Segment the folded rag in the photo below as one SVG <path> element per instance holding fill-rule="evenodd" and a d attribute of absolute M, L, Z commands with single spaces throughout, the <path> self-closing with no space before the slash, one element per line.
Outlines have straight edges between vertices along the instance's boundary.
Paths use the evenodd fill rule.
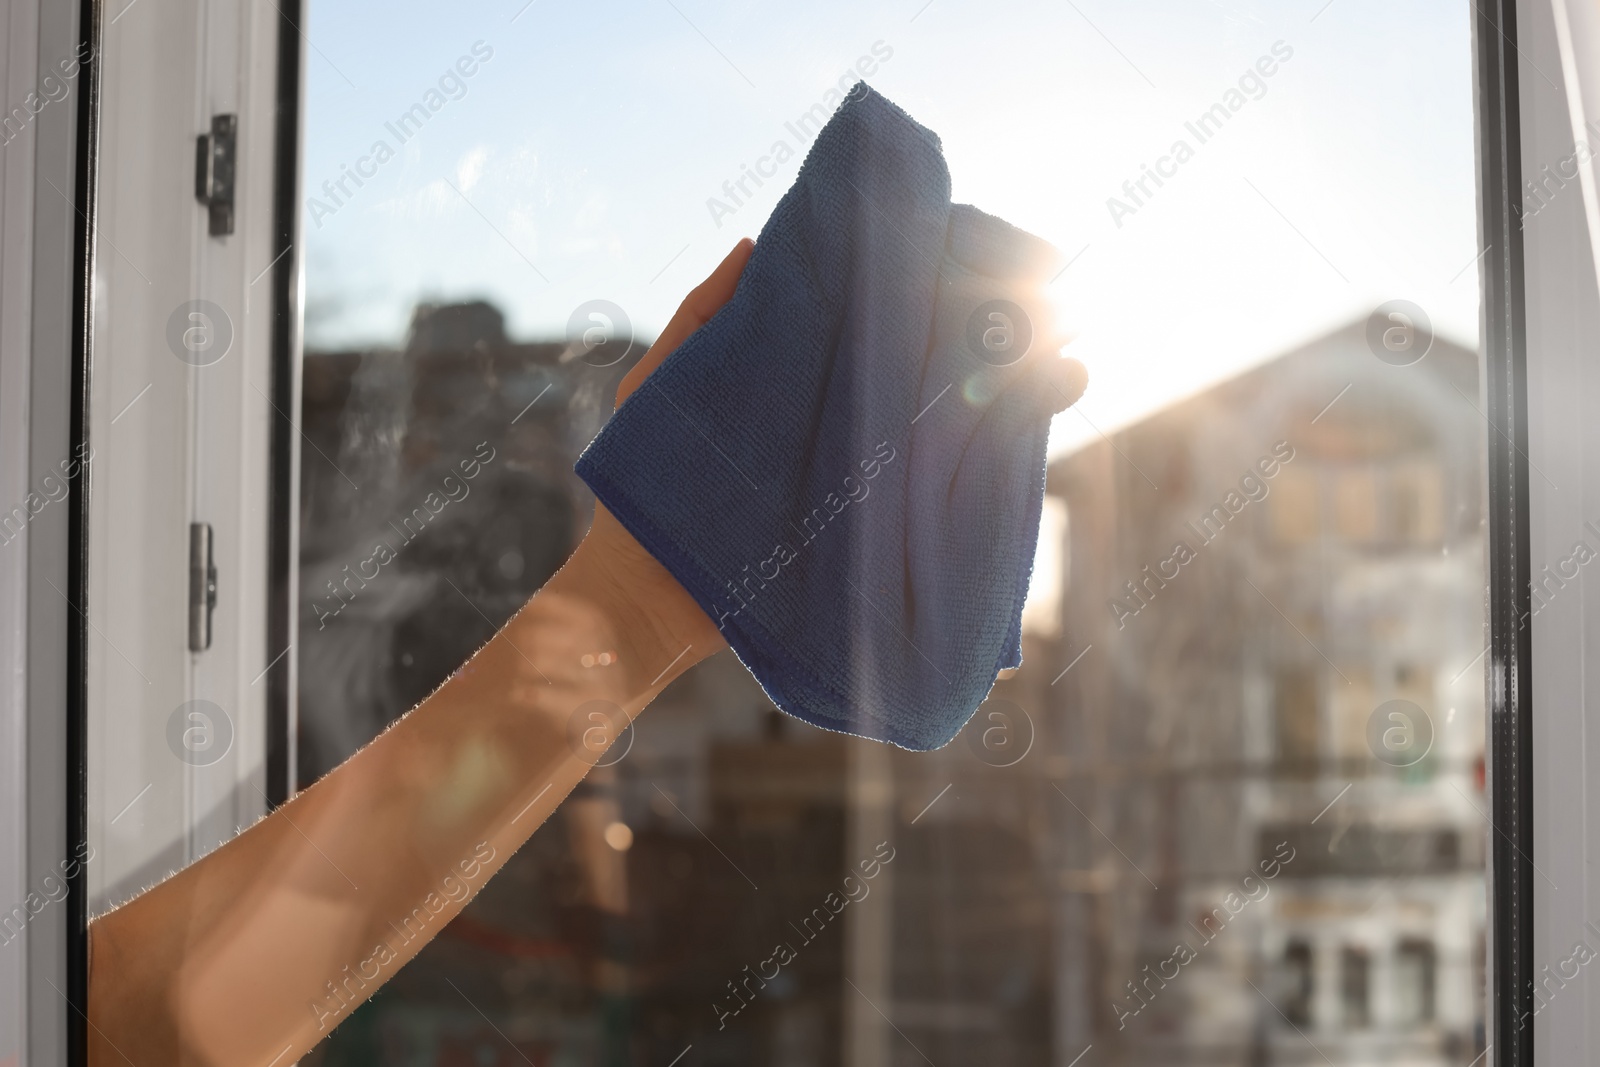
<path fill-rule="evenodd" d="M 763 228 L 733 297 L 626 400 L 580 458 L 575 469 L 612 513 L 691 593 L 779 708 L 808 722 L 922 751 L 952 739 L 990 691 L 999 670 L 1020 665 L 1020 618 L 1039 530 L 1049 418 L 1082 392 L 1081 368 L 1067 360 L 1026 357 L 1033 327 L 1013 297 L 1057 260 L 1050 245 L 974 208 L 949 203 L 949 177 L 936 136 L 864 83 L 857 86 L 818 136 L 799 174 Z"/>

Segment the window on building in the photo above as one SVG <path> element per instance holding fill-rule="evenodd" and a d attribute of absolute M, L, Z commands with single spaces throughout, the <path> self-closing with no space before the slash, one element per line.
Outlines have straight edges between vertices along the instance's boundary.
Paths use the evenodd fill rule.
<path fill-rule="evenodd" d="M 1396 1023 L 1400 1025 L 1417 1025 L 1432 1021 L 1435 1016 L 1435 997 L 1436 949 L 1433 941 L 1423 938 L 1405 938 L 1397 945 L 1394 966 L 1394 1011 Z"/>
<path fill-rule="evenodd" d="M 1272 491 L 1270 510 L 1271 527 L 1276 541 L 1286 545 L 1300 545 L 1314 540 L 1321 531 L 1320 492 L 1318 472 L 1305 466 L 1291 466 L 1282 470 Z"/>
<path fill-rule="evenodd" d="M 1284 953 L 1284 992 L 1283 1015 L 1293 1025 L 1299 1027 L 1312 1026 L 1315 985 L 1313 948 L 1309 942 L 1297 939 L 1289 941 Z"/>
<path fill-rule="evenodd" d="M 1353 1029 L 1364 1029 L 1370 1025 L 1370 981 L 1371 963 L 1370 954 L 1366 947 L 1347 945 L 1340 949 L 1339 966 L 1339 985 L 1341 1014 L 1344 1026 Z"/>
<path fill-rule="evenodd" d="M 1339 539 L 1353 546 L 1369 545 L 1380 536 L 1380 503 L 1377 472 L 1368 464 L 1349 465 L 1333 474 L 1334 498 L 1333 504 L 1335 528 Z"/>
<path fill-rule="evenodd" d="M 1336 740 L 1335 745 L 1342 769 L 1351 773 L 1366 773 L 1368 761 L 1373 757 L 1368 735 L 1370 720 L 1378 704 L 1374 677 L 1375 669 L 1371 663 L 1347 660 L 1339 664 L 1329 683 L 1330 700 Z"/>
<path fill-rule="evenodd" d="M 1426 546 L 1438 544 L 1443 537 L 1444 517 L 1444 496 L 1443 473 L 1437 461 L 1430 457 L 1409 459 L 1393 466 L 1390 472 L 1389 487 L 1389 523 L 1391 539 L 1399 544 Z"/>
<path fill-rule="evenodd" d="M 1276 674 L 1273 708 L 1276 728 L 1277 755 L 1280 762 L 1299 768 L 1309 775 L 1319 758 L 1319 671 L 1308 663 L 1281 667 Z"/>

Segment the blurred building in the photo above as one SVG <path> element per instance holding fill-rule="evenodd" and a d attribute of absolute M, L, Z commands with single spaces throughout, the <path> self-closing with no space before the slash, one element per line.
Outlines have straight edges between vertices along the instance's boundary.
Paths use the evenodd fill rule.
<path fill-rule="evenodd" d="M 1078 958 L 1096 961 L 1081 1006 L 1098 1019 L 1096 1044 L 1126 1063 L 1469 1063 L 1482 1048 L 1484 961 L 1483 631 L 1482 419 L 1476 355 L 1437 339 L 1421 362 L 1402 368 L 1375 359 L 1358 322 L 1148 418 L 1052 465 L 1048 484 L 1068 511 L 1062 636 L 1036 649 L 1066 675 L 1033 674 L 1023 702 L 1049 709 L 1062 785 L 1097 829 L 1064 869 L 1057 956 L 1081 989 Z"/>

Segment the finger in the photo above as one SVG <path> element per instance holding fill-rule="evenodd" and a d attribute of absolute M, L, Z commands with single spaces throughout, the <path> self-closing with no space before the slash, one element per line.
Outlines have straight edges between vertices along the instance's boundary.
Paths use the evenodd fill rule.
<path fill-rule="evenodd" d="M 1086 367 L 1076 359 L 1052 356 L 1040 369 L 1039 374 L 1044 387 L 1037 391 L 1042 395 L 1045 407 L 1052 413 L 1060 413 L 1080 400 L 1088 386 L 1088 372 Z"/>
<path fill-rule="evenodd" d="M 1019 343 L 1026 343 L 1026 349 L 1011 363 L 999 364 L 1016 368 L 1004 377 L 1010 377 L 1056 356 L 1071 340 L 1069 333 L 1058 320 L 1055 304 L 1042 283 L 1022 281 L 996 282 L 990 278 L 973 281 L 979 311 L 996 301 L 1011 304 L 1011 309 L 1002 309 Z M 970 334 L 972 327 L 970 319 L 966 327 Z"/>
<path fill-rule="evenodd" d="M 1020 441 L 1029 439 L 1029 435 L 1044 432 L 1052 417 L 1064 411 L 1081 399 L 1088 384 L 1087 370 L 1079 361 L 1069 358 L 1052 356 L 1015 378 L 986 408 L 982 416 L 982 434 L 986 436 L 988 448 L 999 450 L 995 454 L 1012 457 L 1013 462 L 1026 458 L 1026 449 L 1018 451 Z"/>
<path fill-rule="evenodd" d="M 732 297 L 740 277 L 754 247 L 754 242 L 748 238 L 742 238 L 706 280 L 688 294 L 666 327 L 640 360 L 624 377 L 619 386 L 617 400 L 619 406 L 660 364 L 673 351 L 696 330 L 703 325 Z"/>
<path fill-rule="evenodd" d="M 1024 359 L 1025 365 L 1032 366 L 1054 358 L 1071 340 L 1057 319 L 1054 305 L 1041 287 L 1027 287 L 1016 292 L 1017 301 L 1027 319 L 1031 340 L 1029 349 Z"/>

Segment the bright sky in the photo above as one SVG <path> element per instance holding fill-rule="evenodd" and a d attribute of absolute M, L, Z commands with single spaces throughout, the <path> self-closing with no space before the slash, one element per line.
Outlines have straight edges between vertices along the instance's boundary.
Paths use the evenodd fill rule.
<path fill-rule="evenodd" d="M 1132 420 L 1399 297 L 1423 306 L 1439 333 L 1475 347 L 1478 325 L 1469 16 L 1466 2 L 1381 3 L 1376 0 L 1169 0 L 1036 3 L 951 0 L 760 5 L 747 0 L 534 0 L 455 6 L 408 1 L 310 6 L 306 192 L 326 205 L 306 217 L 308 345 L 398 344 L 415 300 L 486 298 L 501 306 L 517 339 L 560 336 L 577 305 L 599 297 L 624 307 L 641 337 L 654 336 L 683 296 L 743 234 L 753 236 L 798 169 L 806 144 L 786 127 L 863 57 L 874 57 L 869 82 L 942 137 L 957 197 L 1040 234 L 1075 259 L 1052 288 L 1092 377 L 1088 397 L 1052 427 L 1052 452 L 1062 452 Z M 452 95 L 405 144 L 387 128 L 477 44 L 492 56 L 445 90 Z M 781 140 L 797 152 L 734 214 L 715 220 L 706 203 Z M 1181 141 L 1193 152 L 1135 212 L 1114 220 L 1107 203 Z M 1203 144 L 1185 125 L 1225 98 L 1264 56 L 1275 73 L 1245 87 L 1238 110 Z M 372 176 L 336 205 L 319 187 L 357 164 Z M 360 163 L 378 139 L 398 150 L 393 160 Z"/>

